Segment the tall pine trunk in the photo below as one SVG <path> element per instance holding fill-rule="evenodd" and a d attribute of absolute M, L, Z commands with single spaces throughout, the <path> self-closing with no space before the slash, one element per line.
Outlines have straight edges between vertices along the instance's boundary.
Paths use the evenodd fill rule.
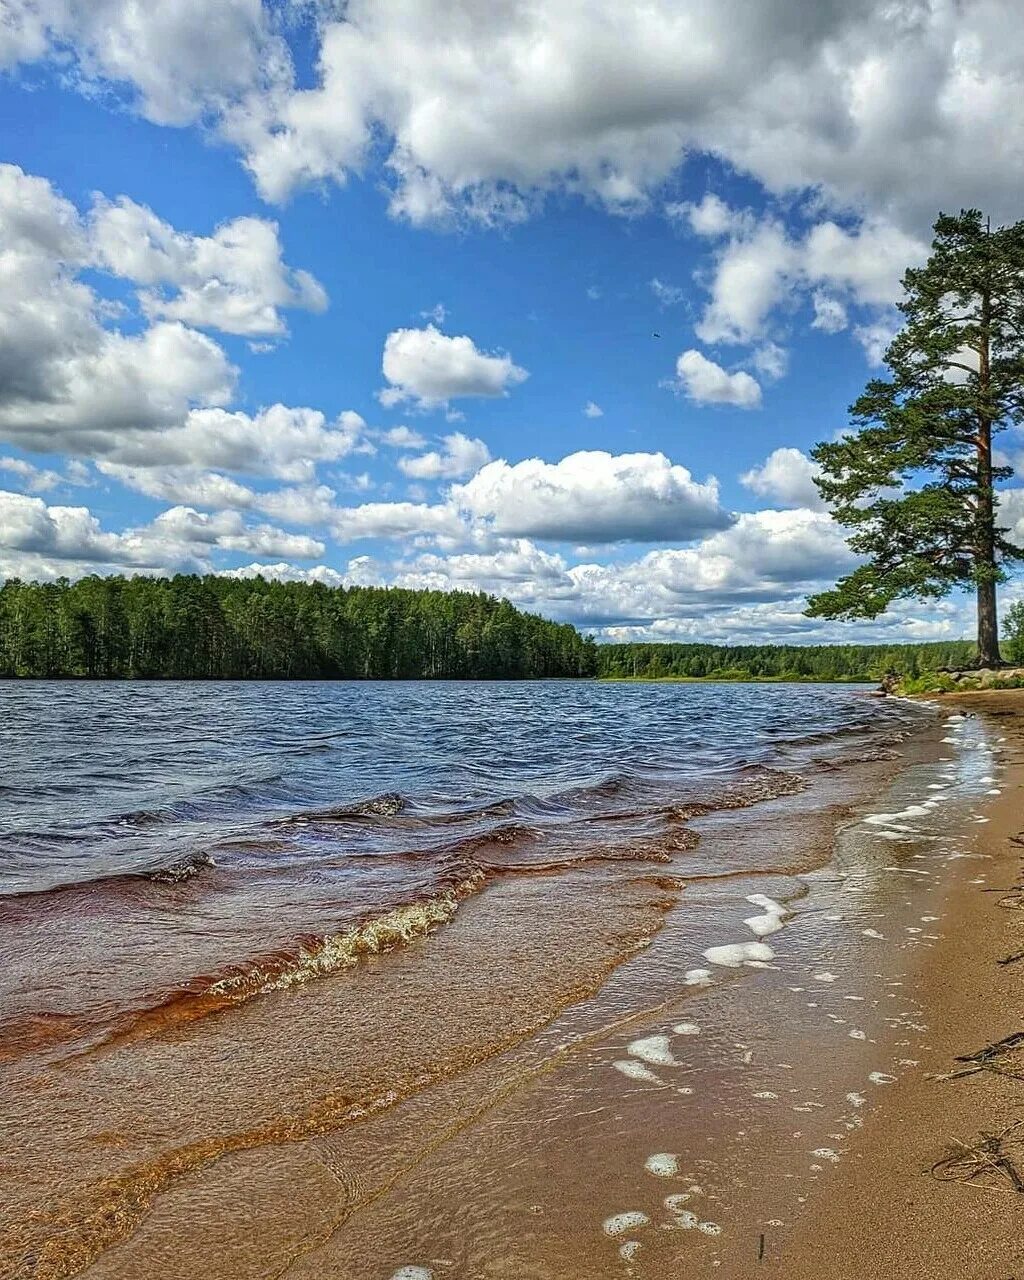
<path fill-rule="evenodd" d="M 977 453 L 977 534 L 975 567 L 977 574 L 977 638 L 978 662 L 981 667 L 999 667 L 1001 660 L 999 649 L 996 594 L 995 519 L 992 467 L 990 392 L 990 296 L 986 291 L 982 297 L 978 387 L 981 403 L 978 416 Z"/>

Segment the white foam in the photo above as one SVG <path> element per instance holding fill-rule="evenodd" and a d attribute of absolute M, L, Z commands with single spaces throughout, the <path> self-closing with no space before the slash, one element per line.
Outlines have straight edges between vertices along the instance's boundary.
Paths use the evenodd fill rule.
<path fill-rule="evenodd" d="M 872 928 L 867 928 L 862 931 L 862 935 L 866 937 L 878 940 L 884 940 L 884 935 Z"/>
<path fill-rule="evenodd" d="M 627 1059 L 628 1060 L 617 1060 L 612 1064 L 614 1068 L 624 1075 L 635 1080 L 660 1085 L 664 1083 L 659 1077 L 640 1062 Z"/>
<path fill-rule="evenodd" d="M 689 969 L 684 976 L 684 985 L 689 986 L 698 986 L 703 987 L 712 985 L 713 981 L 712 976 L 710 971 L 706 969 Z"/>
<path fill-rule="evenodd" d="M 866 1040 L 866 1033 L 861 1030 L 855 1029 L 848 1032 L 849 1037 L 858 1040 Z"/>
<path fill-rule="evenodd" d="M 908 818 L 926 816 L 929 811 L 921 804 L 912 804 L 900 812 L 894 813 L 882 813 L 870 815 L 864 819 L 865 823 L 872 825 L 891 825 Z"/>
<path fill-rule="evenodd" d="M 824 1147 L 813 1150 L 810 1154 L 815 1157 L 828 1160 L 834 1163 L 838 1163 L 840 1158 L 839 1153 L 833 1149 Z"/>
<path fill-rule="evenodd" d="M 692 1036 L 699 1035 L 701 1031 L 700 1025 L 692 1022 L 685 1022 L 674 1025 L 673 1032 L 678 1035 L 685 1036 Z"/>
<path fill-rule="evenodd" d="M 765 893 L 749 893 L 746 897 L 751 906 L 758 906 L 763 909 L 765 915 L 752 915 L 743 922 L 758 938 L 767 937 L 769 933 L 778 933 L 790 910 Z"/>
<path fill-rule="evenodd" d="M 677 1214 L 685 1211 L 683 1207 L 691 1198 L 690 1193 L 676 1193 L 666 1197 L 663 1202 L 665 1208 L 671 1213 Z"/>
<path fill-rule="evenodd" d="M 687 1210 L 685 1210 L 675 1216 L 676 1225 L 684 1230 L 689 1230 L 699 1226 L 699 1219 L 696 1214 Z"/>
<path fill-rule="evenodd" d="M 868 1080 L 875 1085 L 882 1085 L 894 1083 L 897 1080 L 895 1076 L 887 1073 L 875 1071 L 869 1074 Z"/>
<path fill-rule="evenodd" d="M 603 1222 L 603 1231 L 610 1236 L 616 1236 L 639 1227 L 647 1225 L 651 1219 L 641 1211 L 626 1211 L 611 1216 Z"/>
<path fill-rule="evenodd" d="M 735 968 L 745 964 L 769 962 L 775 958 L 775 953 L 767 944 L 760 942 L 745 942 L 717 946 L 709 948 L 703 952 L 704 958 L 712 964 Z"/>
<path fill-rule="evenodd" d="M 391 1280 L 433 1280 L 434 1272 L 429 1268 L 413 1265 L 407 1265 L 401 1267 L 393 1273 Z"/>
<path fill-rule="evenodd" d="M 697 1229 L 706 1235 L 711 1236 L 716 1236 L 721 1234 L 721 1228 L 718 1224 L 708 1221 L 704 1221 L 697 1224 Z"/>
<path fill-rule="evenodd" d="M 632 1057 L 639 1058 L 643 1061 L 655 1066 L 674 1066 L 678 1064 L 671 1052 L 668 1036 L 654 1035 L 633 1041 L 627 1046 L 627 1050 Z"/>
<path fill-rule="evenodd" d="M 854 1108 L 859 1108 L 865 1105 L 867 1100 L 865 1096 L 856 1092 L 851 1092 L 846 1094 L 846 1099 Z"/>
<path fill-rule="evenodd" d="M 622 1259 L 627 1262 L 631 1262 L 635 1259 L 641 1248 L 641 1243 L 638 1241 L 627 1241 L 620 1246 L 619 1250 L 619 1254 Z"/>
<path fill-rule="evenodd" d="M 832 983 L 837 981 L 837 976 L 828 971 L 824 971 L 813 975 L 815 981 L 826 983 Z"/>
<path fill-rule="evenodd" d="M 648 1157 L 645 1162 L 645 1169 L 654 1176 L 663 1177 L 674 1177 L 678 1170 L 678 1157 L 672 1153 L 657 1153 Z"/>
<path fill-rule="evenodd" d="M 782 929 L 784 922 L 782 915 L 770 912 L 761 915 L 744 918 L 743 922 L 758 938 L 768 936 Z"/>

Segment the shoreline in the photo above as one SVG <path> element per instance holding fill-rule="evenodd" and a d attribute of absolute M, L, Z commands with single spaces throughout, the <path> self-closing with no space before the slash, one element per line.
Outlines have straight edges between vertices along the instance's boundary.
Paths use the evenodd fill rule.
<path fill-rule="evenodd" d="M 1024 1195 L 1014 1183 L 1024 1172 L 1024 1093 L 1024 1081 L 999 1073 L 1004 1070 L 1024 1075 L 1024 1052 L 992 1057 L 996 1070 L 978 1069 L 966 1059 L 1024 1030 L 1024 960 L 1006 962 L 1024 950 L 1024 914 L 1012 907 L 1024 881 L 1024 850 L 1016 841 L 1024 824 L 1020 795 L 1024 786 L 1024 693 L 991 691 L 941 695 L 930 698 L 947 713 L 979 715 L 1003 743 L 1000 795 L 992 796 L 974 836 L 976 873 L 955 885 L 944 936 L 914 989 L 928 1027 L 928 1060 L 883 1098 L 852 1145 L 850 1165 L 813 1200 L 786 1250 L 771 1266 L 793 1280 L 816 1280 L 823 1272 L 823 1242 L 827 1241 L 827 1274 L 834 1280 L 885 1280 L 897 1276 L 934 1277 L 944 1280 L 984 1280 L 1018 1276 L 1024 1263 Z M 986 1138 L 1007 1135 L 984 1153 Z"/>

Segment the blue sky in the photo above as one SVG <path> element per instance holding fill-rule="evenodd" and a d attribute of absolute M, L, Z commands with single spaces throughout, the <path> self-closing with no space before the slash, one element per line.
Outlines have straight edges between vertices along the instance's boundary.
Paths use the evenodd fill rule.
<path fill-rule="evenodd" d="M 901 270 L 924 255 L 937 209 L 980 203 L 998 219 L 1016 217 L 1014 182 L 1024 148 L 1019 59 L 1006 44 L 1008 2 L 823 5 L 812 17 L 774 0 L 744 25 L 733 1 L 710 7 L 697 0 L 486 7 L 426 0 L 360 0 L 350 5 L 223 0 L 211 25 L 208 5 L 174 0 L 143 12 L 118 1 L 11 0 L 0 36 L 0 269 L 0 574 L 45 578 L 94 572 L 212 571 L 489 590 L 612 638 L 741 640 L 950 638 L 970 629 L 962 601 L 902 606 L 871 627 L 803 620 L 803 598 L 852 565 L 840 532 L 817 501 L 807 449 L 838 431 L 894 328 Z"/>

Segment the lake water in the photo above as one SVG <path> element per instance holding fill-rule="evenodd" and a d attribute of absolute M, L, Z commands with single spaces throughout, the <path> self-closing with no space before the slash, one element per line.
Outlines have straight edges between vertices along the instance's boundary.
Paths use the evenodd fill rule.
<path fill-rule="evenodd" d="M 726 892 L 796 894 L 790 878 L 823 860 L 843 806 L 893 774 L 902 745 L 936 720 L 933 710 L 844 687 L 563 683 L 80 684 L 23 682 L 1 685 L 0 896 L 0 1055 L 5 1065 L 3 1103 L 19 1112 L 6 1242 L 12 1275 L 131 1274 L 134 1234 L 219 1170 L 282 1183 L 261 1205 L 261 1219 L 289 1258 L 303 1232 L 292 1221 L 287 1164 L 307 1143 L 358 1143 L 368 1117 L 403 1115 L 401 1130 L 359 1154 L 356 1182 L 380 1183 L 423 1139 L 428 1095 L 434 1124 L 495 1087 L 496 1071 L 536 1069 L 573 1040 L 700 981 L 692 958 L 717 940 Z M 673 911 L 687 941 L 646 968 L 643 992 L 609 976 L 649 945 Z M 285 1275 L 246 1256 L 243 1231 L 237 1257 L 191 1259 L 209 1275 Z M 175 1276 L 182 1219 L 169 1209 L 168 1237 L 145 1257 Z"/>

